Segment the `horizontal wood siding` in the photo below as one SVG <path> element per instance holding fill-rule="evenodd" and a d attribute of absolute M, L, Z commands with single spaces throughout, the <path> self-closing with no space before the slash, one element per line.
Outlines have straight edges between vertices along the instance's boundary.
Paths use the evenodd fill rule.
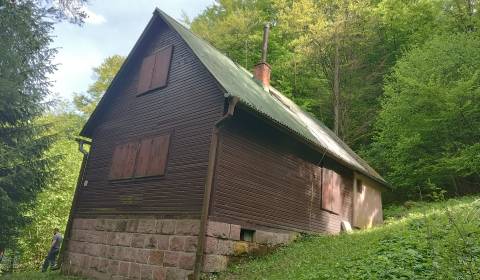
<path fill-rule="evenodd" d="M 158 19 L 154 29 L 146 38 L 146 43 L 135 58 L 136 64 L 130 66 L 131 77 L 123 82 L 122 90 L 113 93 L 115 98 L 110 99 L 109 105 L 93 134 L 93 143 L 86 171 L 87 186 L 80 190 L 78 207 L 75 211 L 75 215 L 122 214 L 153 214 L 161 216 L 200 216 L 203 193 L 207 171 L 209 146 L 214 123 L 223 116 L 224 98 L 220 87 L 178 35 L 177 35 Z M 165 172 L 164 176 L 119 180 L 113 181 L 109 180 L 113 150 L 116 144 L 170 133 L 170 142 Z M 157 50 L 173 44 L 174 48 L 168 86 L 137 97 L 137 89 L 141 64 L 143 59 Z"/>
<path fill-rule="evenodd" d="M 319 166 L 322 155 L 308 148 L 282 133 L 261 122 L 255 120 L 253 116 L 241 110 L 236 110 L 234 119 L 221 130 L 220 143 L 211 211 L 211 219 L 227 222 L 238 223 L 248 226 L 259 226 L 290 230 L 317 232 L 338 232 L 340 228 L 341 219 L 351 221 L 352 215 L 352 207 L 353 173 L 327 158 L 323 158 L 324 170 Z M 334 171 L 340 174 L 346 185 L 341 191 L 343 204 L 339 216 L 321 209 L 321 179 L 322 173 L 325 169 Z"/>

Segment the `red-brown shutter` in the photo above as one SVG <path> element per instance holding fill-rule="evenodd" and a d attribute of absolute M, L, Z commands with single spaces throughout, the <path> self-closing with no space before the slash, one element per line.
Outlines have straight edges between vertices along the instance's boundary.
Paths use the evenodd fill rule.
<path fill-rule="evenodd" d="M 323 170 L 322 179 L 322 208 L 326 210 L 331 211 L 331 200 L 332 190 L 331 175 L 332 171 L 324 168 Z"/>
<path fill-rule="evenodd" d="M 151 88 L 149 89 L 154 89 L 164 87 L 167 85 L 168 77 L 168 73 L 170 68 L 171 58 L 173 49 L 172 45 L 161 50 L 155 54 L 155 65 L 152 77 L 151 84 Z"/>
<path fill-rule="evenodd" d="M 341 213 L 342 203 L 342 198 L 341 194 L 342 184 L 343 184 L 341 175 L 334 171 L 329 169 L 324 168 L 322 178 L 322 208 L 337 214 Z"/>
<path fill-rule="evenodd" d="M 160 176 L 165 174 L 166 167 L 168 154 L 170 135 L 163 135 L 152 138 L 143 139 L 140 143 L 140 149 L 137 158 L 136 168 L 135 173 L 135 177 L 156 176 Z"/>
<path fill-rule="evenodd" d="M 110 179 L 120 179 L 133 177 L 135 162 L 136 157 L 138 148 L 138 142 L 132 142 L 134 143 L 129 143 L 117 145 L 114 150 L 112 158 L 112 163 L 110 175 Z"/>
<path fill-rule="evenodd" d="M 144 58 L 140 71 L 140 75 L 137 90 L 137 94 L 141 94 L 146 92 L 150 90 L 151 88 L 152 77 L 154 69 L 156 57 L 155 55 L 151 55 L 149 56 Z"/>

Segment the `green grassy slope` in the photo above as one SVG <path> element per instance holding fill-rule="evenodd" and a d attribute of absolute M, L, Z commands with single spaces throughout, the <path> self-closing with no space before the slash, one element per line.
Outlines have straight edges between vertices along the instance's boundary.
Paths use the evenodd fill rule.
<path fill-rule="evenodd" d="M 480 279 L 480 197 L 476 196 L 433 203 L 412 203 L 405 207 L 391 207 L 385 210 L 386 220 L 384 226 L 373 229 L 335 236 L 323 236 L 307 237 L 266 257 L 250 260 L 245 263 L 234 266 L 227 272 L 219 275 L 218 279 L 383 279 Z"/>
<path fill-rule="evenodd" d="M 83 280 L 84 278 L 75 277 L 71 276 L 67 276 L 61 275 L 59 271 L 55 271 L 57 272 L 48 272 L 44 273 L 38 272 L 26 272 L 16 273 L 5 275 L 0 275 L 0 279 L 5 280 L 59 280 Z"/>

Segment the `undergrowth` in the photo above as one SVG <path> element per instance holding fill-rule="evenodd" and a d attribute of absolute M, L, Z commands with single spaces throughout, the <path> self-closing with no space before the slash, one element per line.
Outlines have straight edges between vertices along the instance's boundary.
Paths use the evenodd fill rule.
<path fill-rule="evenodd" d="M 410 203 L 400 206 L 393 206 L 385 209 L 385 226 L 336 236 L 308 236 L 265 257 L 256 258 L 232 267 L 225 273 L 218 275 L 217 279 L 383 279 L 480 279 L 480 197 L 476 196 L 431 203 L 422 202 Z"/>

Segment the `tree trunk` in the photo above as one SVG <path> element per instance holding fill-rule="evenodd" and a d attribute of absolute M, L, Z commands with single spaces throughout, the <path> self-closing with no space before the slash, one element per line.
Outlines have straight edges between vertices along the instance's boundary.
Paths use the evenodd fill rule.
<path fill-rule="evenodd" d="M 335 47 L 334 70 L 333 92 L 334 96 L 334 131 L 337 136 L 339 136 L 341 119 L 340 111 L 340 71 L 339 44 L 337 36 L 339 35 L 335 35 Z"/>

